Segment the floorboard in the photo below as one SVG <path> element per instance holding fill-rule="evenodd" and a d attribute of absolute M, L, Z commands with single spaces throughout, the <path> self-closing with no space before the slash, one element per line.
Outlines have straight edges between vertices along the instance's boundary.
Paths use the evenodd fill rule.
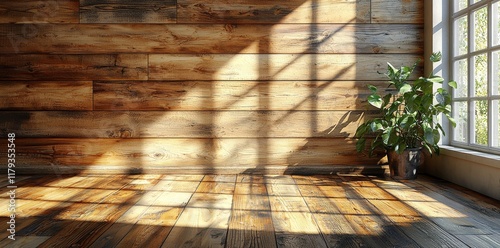
<path fill-rule="evenodd" d="M 138 175 L 103 175 L 21 176 L 16 184 L 15 240 L 9 239 L 7 230 L 0 239 L 0 247 L 223 247 L 424 247 L 500 247 L 500 202 L 442 180 L 422 175 L 415 181 L 394 180 L 360 175 L 276 175 L 173 175 L 142 174 Z M 0 180 L 1 191 L 0 202 L 1 206 L 8 206 L 10 201 L 6 178 Z M 0 222 L 5 223 L 10 220 L 10 213 L 3 210 L 0 214 Z"/>

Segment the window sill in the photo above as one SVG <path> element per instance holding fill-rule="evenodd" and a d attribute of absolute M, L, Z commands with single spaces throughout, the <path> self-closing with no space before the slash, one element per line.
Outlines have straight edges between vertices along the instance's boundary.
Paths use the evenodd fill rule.
<path fill-rule="evenodd" d="M 441 150 L 441 155 L 449 156 L 464 160 L 469 161 L 473 163 L 477 163 L 496 168 L 500 169 L 500 155 L 490 154 L 482 152 L 465 149 L 452 146 L 448 146 L 442 145 L 444 146 L 440 146 Z"/>

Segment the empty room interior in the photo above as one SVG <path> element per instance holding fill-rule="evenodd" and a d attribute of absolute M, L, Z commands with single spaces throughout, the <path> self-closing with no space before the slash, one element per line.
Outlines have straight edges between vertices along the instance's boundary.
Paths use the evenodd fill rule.
<path fill-rule="evenodd" d="M 500 247 L 500 0 L 185 0 L 25 0 L 0 2 L 0 247 L 330 247 Z"/>

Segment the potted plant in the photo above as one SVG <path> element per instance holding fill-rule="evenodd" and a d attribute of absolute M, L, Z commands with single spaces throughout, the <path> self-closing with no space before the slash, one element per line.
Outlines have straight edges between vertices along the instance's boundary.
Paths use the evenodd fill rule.
<path fill-rule="evenodd" d="M 358 139 L 356 145 L 357 152 L 365 151 L 365 144 L 369 138 L 374 138 L 371 142 L 370 155 L 376 150 L 381 148 L 386 150 L 389 162 L 389 166 L 392 178 L 411 179 L 416 178 L 417 167 L 423 163 L 423 150 L 431 154 L 439 154 L 439 142 L 441 135 L 445 135 L 444 129 L 437 121 L 437 117 L 442 114 L 455 126 L 455 122 L 451 116 L 451 96 L 442 86 L 444 78 L 432 74 L 427 77 L 420 77 L 413 81 L 408 80 L 419 62 L 417 62 L 411 67 L 403 66 L 398 69 L 389 63 L 385 75 L 389 78 L 388 87 L 385 95 L 381 96 L 378 88 L 372 85 L 368 86 L 371 92 L 367 99 L 369 104 L 380 110 L 382 116 L 366 121 L 358 127 L 355 135 Z M 434 63 L 441 60 L 441 53 L 433 53 L 429 60 Z M 452 81 L 447 83 L 451 87 L 456 88 L 456 82 Z"/>

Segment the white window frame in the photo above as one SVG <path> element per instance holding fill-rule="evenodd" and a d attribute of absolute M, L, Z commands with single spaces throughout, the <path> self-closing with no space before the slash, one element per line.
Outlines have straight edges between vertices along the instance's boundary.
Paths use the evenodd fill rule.
<path fill-rule="evenodd" d="M 447 64 L 448 78 L 453 78 L 454 72 L 454 62 L 460 60 L 466 59 L 468 66 L 468 95 L 465 97 L 453 97 L 453 102 L 458 101 L 463 101 L 467 102 L 468 110 L 468 119 L 467 117 L 468 126 L 466 142 L 458 141 L 454 139 L 454 133 L 451 125 L 448 132 L 449 136 L 448 143 L 454 146 L 481 151 L 489 153 L 500 154 L 500 150 L 498 142 L 498 127 L 494 127 L 498 124 L 498 106 L 498 101 L 500 101 L 500 95 L 492 95 L 493 87 L 493 72 L 492 59 L 493 52 L 500 52 L 500 45 L 491 46 L 495 35 L 492 31 L 494 22 L 492 12 L 492 5 L 500 2 L 499 0 L 482 0 L 473 4 L 474 0 L 469 0 L 469 7 L 454 13 L 454 4 L 455 0 L 450 0 L 447 7 L 440 1 L 442 5 L 442 11 L 447 14 L 442 19 L 442 24 L 447 24 L 447 30 L 443 30 L 443 36 L 446 36 L 449 45 L 446 51 L 448 55 L 443 61 Z M 488 102 L 488 142 L 487 146 L 473 143 L 475 136 L 473 102 L 478 100 L 483 100 Z M 488 41 L 487 48 L 476 51 L 472 51 L 472 43 L 474 30 L 473 15 L 474 11 L 487 6 L 488 18 Z M 486 54 L 488 59 L 487 62 L 487 70 L 488 92 L 486 96 L 474 96 L 474 86 L 470 82 L 474 80 L 474 68 L 473 57 L 479 54 Z M 454 50 L 456 35 L 454 32 L 454 20 L 464 16 L 468 16 L 468 50 L 466 54 L 455 56 Z"/>

